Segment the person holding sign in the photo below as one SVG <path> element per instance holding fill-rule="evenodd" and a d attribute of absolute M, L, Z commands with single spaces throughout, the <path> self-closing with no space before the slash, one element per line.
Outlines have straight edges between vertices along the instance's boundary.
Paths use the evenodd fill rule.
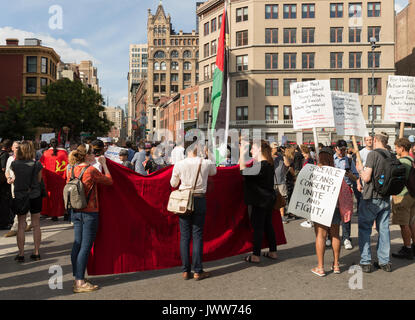
<path fill-rule="evenodd" d="M 266 141 L 262 140 L 259 146 L 257 142 L 253 144 L 251 150 L 253 161 L 252 167 L 248 168 L 245 161 L 247 157 L 247 142 L 242 140 L 240 153 L 241 159 L 239 160 L 241 173 L 244 178 L 244 189 L 245 203 L 252 206 L 251 221 L 254 232 L 253 241 L 253 254 L 245 257 L 245 262 L 256 263 L 260 263 L 261 249 L 264 231 L 269 244 L 269 252 L 264 253 L 264 256 L 270 259 L 277 259 L 277 250 L 275 234 L 272 223 L 272 214 L 274 205 L 276 198 L 274 188 L 274 162 L 272 158 L 270 145 Z"/>

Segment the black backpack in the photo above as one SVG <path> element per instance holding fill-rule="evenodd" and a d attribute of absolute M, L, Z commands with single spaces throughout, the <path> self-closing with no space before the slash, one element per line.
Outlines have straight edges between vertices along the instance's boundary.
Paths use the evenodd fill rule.
<path fill-rule="evenodd" d="M 404 165 L 392 154 L 381 149 L 373 150 L 382 156 L 381 164 L 380 162 L 379 167 L 379 174 L 376 176 L 374 176 L 374 187 L 375 191 L 383 197 L 388 197 L 392 195 L 397 195 L 402 192 L 402 191 L 406 185 L 406 170 Z"/>
<path fill-rule="evenodd" d="M 410 157 L 404 157 L 411 161 L 412 164 L 411 167 L 409 174 L 408 180 L 406 182 L 406 186 L 410 195 L 413 197 L 415 197 L 415 169 L 414 165 L 415 165 L 414 161 L 415 160 Z"/>

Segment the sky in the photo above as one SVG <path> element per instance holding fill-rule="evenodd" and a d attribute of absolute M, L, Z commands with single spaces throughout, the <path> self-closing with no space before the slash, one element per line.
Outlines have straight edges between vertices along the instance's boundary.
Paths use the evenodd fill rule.
<path fill-rule="evenodd" d="M 129 66 L 129 44 L 147 43 L 147 14 L 149 7 L 154 15 L 160 0 L 14 0 L 0 0 L 0 45 L 5 45 L 5 38 L 18 38 L 22 44 L 25 38 L 37 38 L 42 40 L 42 44 L 54 48 L 64 62 L 74 62 L 78 63 L 82 60 L 91 60 L 98 69 L 98 76 L 105 101 L 109 97 L 109 105 L 124 107 L 128 100 L 128 83 L 127 78 Z M 173 27 L 177 31 L 190 32 L 196 28 L 195 0 L 162 0 L 166 14 L 171 14 Z M 395 0 L 395 8 L 398 13 L 407 5 L 408 0 Z M 61 27 L 55 17 L 58 12 L 55 8 L 62 11 Z"/>

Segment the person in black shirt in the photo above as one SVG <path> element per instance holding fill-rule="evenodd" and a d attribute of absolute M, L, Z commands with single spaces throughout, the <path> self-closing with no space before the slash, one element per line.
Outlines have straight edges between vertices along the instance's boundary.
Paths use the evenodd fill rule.
<path fill-rule="evenodd" d="M 1 146 L 0 155 L 0 230 L 9 230 L 10 228 L 11 217 L 10 206 L 10 186 L 7 181 L 5 174 L 6 166 L 10 151 L 11 151 L 12 141 L 7 139 L 2 142 Z"/>
<path fill-rule="evenodd" d="M 267 141 L 262 141 L 260 146 L 254 143 L 251 149 L 253 159 L 251 167 L 247 167 L 246 161 L 248 152 L 248 143 L 245 141 L 241 141 L 241 153 L 240 165 L 241 173 L 244 178 L 244 191 L 245 203 L 252 206 L 251 223 L 254 231 L 253 242 L 253 254 L 245 257 L 245 262 L 260 263 L 261 249 L 264 231 L 269 244 L 269 252 L 264 253 L 264 256 L 271 259 L 277 259 L 277 250 L 275 234 L 272 223 L 272 214 L 274 205 L 276 198 L 274 188 L 274 163 L 271 154 L 271 149 Z"/>

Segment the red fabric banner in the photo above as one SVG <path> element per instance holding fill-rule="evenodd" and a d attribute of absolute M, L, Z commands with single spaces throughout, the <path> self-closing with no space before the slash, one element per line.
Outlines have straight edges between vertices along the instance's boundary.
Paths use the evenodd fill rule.
<path fill-rule="evenodd" d="M 114 181 L 113 186 L 99 186 L 99 204 L 100 208 L 99 227 L 95 243 L 89 259 L 88 270 L 88 275 L 95 275 L 116 274 L 175 267 L 181 265 L 180 248 L 180 233 L 178 217 L 166 210 L 171 191 L 170 182 L 173 166 L 158 171 L 148 176 L 142 176 L 122 166 L 107 160 L 108 166 Z M 219 168 L 216 176 L 210 177 L 207 195 L 207 210 L 204 231 L 204 250 L 203 261 L 216 260 L 252 251 L 252 231 L 243 195 L 243 180 L 238 167 Z M 277 244 L 281 245 L 286 243 L 280 212 L 274 212 L 274 228 L 276 232 Z"/>

